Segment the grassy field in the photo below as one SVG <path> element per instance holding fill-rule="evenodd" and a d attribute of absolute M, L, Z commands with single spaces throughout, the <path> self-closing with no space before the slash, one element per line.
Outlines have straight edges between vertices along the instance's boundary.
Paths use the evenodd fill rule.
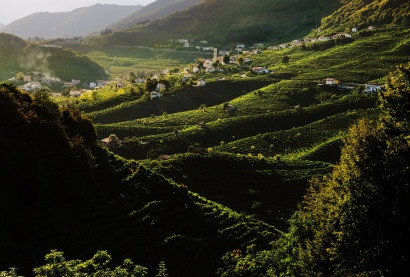
<path fill-rule="evenodd" d="M 193 62 L 196 58 L 201 57 L 208 58 L 212 56 L 212 53 L 200 52 L 189 52 L 160 49 L 146 48 L 135 46 L 136 47 L 131 46 L 127 47 L 123 46 L 98 46 L 82 45 L 69 45 L 71 49 L 86 55 L 101 66 L 108 71 L 110 75 L 114 77 L 120 75 L 127 75 L 131 72 L 142 72 L 149 73 L 155 71 L 161 71 L 165 69 L 181 68 L 185 65 Z"/>

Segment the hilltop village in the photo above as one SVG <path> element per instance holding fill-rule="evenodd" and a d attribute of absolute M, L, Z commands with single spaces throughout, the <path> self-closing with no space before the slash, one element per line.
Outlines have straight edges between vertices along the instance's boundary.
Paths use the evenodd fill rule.
<path fill-rule="evenodd" d="M 148 93 L 151 99 L 155 99 L 184 87 L 190 86 L 205 87 L 209 81 L 220 81 L 230 79 L 262 78 L 266 75 L 274 74 L 274 71 L 254 62 L 254 57 L 260 55 L 265 51 L 280 51 L 286 49 L 301 48 L 302 50 L 331 42 L 346 43 L 353 41 L 360 31 L 372 32 L 378 29 L 372 25 L 362 30 L 354 27 L 349 30 L 329 36 L 307 37 L 276 45 L 267 45 L 263 43 L 257 43 L 248 46 L 242 43 L 238 43 L 230 49 L 221 50 L 211 46 L 207 40 L 198 41 L 199 45 L 195 45 L 195 41 L 187 39 L 177 39 L 169 41 L 176 51 L 197 51 L 199 56 L 203 53 L 213 53 L 213 58 L 198 58 L 194 62 L 182 68 L 168 69 L 147 73 L 143 72 L 131 73 L 127 76 L 119 76 L 102 80 L 64 80 L 37 72 L 25 73 L 21 72 L 8 80 L 18 84 L 20 89 L 29 92 L 33 92 L 39 89 L 48 89 L 56 97 L 67 97 L 83 99 L 95 97 L 96 92 L 112 90 L 120 94 L 124 92 L 127 87 L 137 86 L 140 90 Z M 353 89 L 358 86 L 363 86 L 365 94 L 382 89 L 380 84 L 363 84 L 343 83 L 343 80 L 336 80 L 331 75 L 325 80 L 321 80 L 317 85 L 334 86 L 344 90 Z M 45 48 L 62 48 L 68 44 L 79 44 L 82 40 L 81 36 L 68 40 L 57 40 L 47 44 L 41 40 L 37 41 Z M 289 57 L 285 56 L 281 59 L 284 64 L 289 62 Z M 320 33 L 320 29 L 316 31 Z"/>

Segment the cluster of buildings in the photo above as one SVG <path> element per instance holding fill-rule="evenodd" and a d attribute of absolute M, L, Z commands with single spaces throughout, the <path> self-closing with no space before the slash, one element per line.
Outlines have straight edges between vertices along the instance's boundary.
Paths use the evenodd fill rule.
<path fill-rule="evenodd" d="M 352 34 L 345 32 L 341 32 L 330 36 L 320 36 L 316 38 L 312 38 L 308 37 L 307 38 L 294 40 L 290 42 L 284 43 L 279 45 L 271 46 L 267 49 L 272 50 L 278 50 L 297 47 L 306 44 L 313 43 L 317 42 L 334 40 L 344 38 L 352 38 Z M 356 33 L 360 30 L 356 27 L 352 27 L 354 28 L 351 28 L 351 33 Z M 374 26 L 369 26 L 368 25 L 367 30 L 372 31 L 378 29 Z M 317 31 L 320 32 L 320 29 Z"/>
<path fill-rule="evenodd" d="M 364 86 L 363 94 L 367 94 L 374 93 L 379 91 L 383 89 L 383 86 L 375 83 L 359 84 L 345 84 L 334 78 L 325 78 L 319 85 L 319 86 L 323 86 L 336 87 L 343 90 L 347 89 L 352 90 L 350 89 L 354 89 L 355 86 Z"/>
<path fill-rule="evenodd" d="M 61 81 L 59 78 L 55 77 L 48 76 L 48 75 L 44 76 L 39 72 L 34 72 L 33 75 L 25 75 L 20 79 L 15 78 L 17 77 L 10 78 L 9 81 L 13 82 L 17 82 L 21 80 L 25 83 L 24 84 L 20 86 L 19 87 L 19 88 L 30 92 L 38 89 L 42 89 L 45 85 L 49 85 L 53 83 L 60 83 Z"/>

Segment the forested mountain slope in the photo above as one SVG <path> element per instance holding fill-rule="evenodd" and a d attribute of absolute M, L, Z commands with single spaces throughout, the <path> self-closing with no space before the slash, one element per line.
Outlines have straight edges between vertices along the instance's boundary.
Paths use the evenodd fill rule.
<path fill-rule="evenodd" d="M 121 30 L 130 28 L 136 25 L 141 22 L 154 20 L 163 18 L 176 12 L 181 11 L 198 4 L 205 0 L 157 0 L 143 7 L 137 11 L 123 19 L 109 26 L 108 28 L 116 30 Z"/>
<path fill-rule="evenodd" d="M 240 42 L 244 43 L 288 40 L 292 38 L 301 37 L 310 32 L 312 28 L 319 26 L 321 18 L 335 11 L 339 6 L 339 0 L 324 1 L 320 0 L 255 0 L 251 2 L 246 0 L 208 0 L 203 3 L 181 12 L 176 13 L 163 19 L 140 25 L 128 30 L 114 33 L 102 40 L 109 44 L 120 45 L 153 45 L 157 43 L 165 43 L 169 39 L 187 38 L 208 40 L 212 43 L 223 45 Z"/>

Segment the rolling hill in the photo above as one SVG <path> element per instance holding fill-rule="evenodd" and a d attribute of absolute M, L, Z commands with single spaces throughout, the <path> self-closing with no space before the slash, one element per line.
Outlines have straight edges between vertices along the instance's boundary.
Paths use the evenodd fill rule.
<path fill-rule="evenodd" d="M 30 37 L 41 37 L 49 39 L 54 38 L 59 38 L 79 36 L 84 36 L 101 30 L 113 23 L 127 16 L 140 9 L 143 6 L 124 6 L 103 4 L 97 4 L 92 6 L 81 8 L 68 12 L 50 13 L 46 12 L 36 13 L 15 21 L 11 23 L 2 29 L 3 32 L 11 33 L 26 39 Z"/>
<path fill-rule="evenodd" d="M 329 16 L 323 18 L 320 29 L 322 34 L 331 34 L 339 31 L 343 31 L 347 28 L 350 29 L 354 27 L 361 29 L 367 28 L 369 26 L 373 26 L 378 27 L 399 25 L 410 26 L 410 3 L 405 0 L 377 0 L 373 1 L 355 0 L 345 0 L 340 8 Z"/>
<path fill-rule="evenodd" d="M 123 19 L 107 27 L 114 30 L 121 30 L 130 28 L 136 25 L 141 22 L 154 20 L 163 18 L 176 12 L 181 11 L 198 4 L 205 0 L 158 0 L 143 7 L 137 11 Z"/>
<path fill-rule="evenodd" d="M 325 1 L 321 0 L 292 0 L 288 1 L 280 0 L 256 0 L 251 2 L 244 0 L 206 0 L 205 2 L 169 16 L 163 19 L 139 25 L 129 30 L 117 32 L 103 39 L 106 43 L 116 45 L 154 45 L 158 43 L 164 43 L 169 39 L 187 38 L 196 39 L 204 39 L 216 44 L 225 45 L 238 42 L 245 43 L 288 40 L 292 38 L 302 37 L 310 32 L 312 28 L 318 27 L 322 17 L 330 14 L 339 8 L 340 4 L 338 0 Z"/>
<path fill-rule="evenodd" d="M 0 29 L 4 27 L 5 25 L 1 23 L 0 24 Z"/>
<path fill-rule="evenodd" d="M 405 2 L 400 0 L 327 1 L 295 0 L 207 0 L 201 4 L 156 21 L 141 24 L 132 29 L 89 40 L 94 43 L 104 41 L 112 56 L 121 51 L 134 58 L 135 49 L 118 45 L 151 44 L 169 38 L 201 38 L 227 45 L 236 42 L 250 43 L 262 39 L 280 41 L 314 32 L 321 22 L 323 35 L 352 27 L 334 12 L 342 13 L 361 29 L 350 37 L 296 43 L 283 49 L 273 47 L 251 55 L 252 62 L 245 65 L 223 65 L 224 72 L 198 72 L 191 81 L 201 78 L 207 81 L 204 87 L 185 86 L 175 90 L 163 91 L 160 98 L 150 98 L 148 84 L 126 84 L 120 89 L 110 85 L 96 93 L 96 98 L 61 98 L 57 104 L 40 92 L 32 96 L 22 93 L 11 84 L 0 84 L 0 174 L 0 250 L 0 269 L 15 266 L 28 275 L 52 248 L 64 251 L 68 259 L 85 259 L 100 249 L 106 249 L 113 255 L 115 264 L 128 257 L 150 269 L 150 277 L 159 261 L 165 261 L 171 276 L 390 276 L 405 276 L 408 271 L 410 256 L 407 249 L 409 222 L 409 127 L 410 31 L 406 22 L 409 13 Z M 0 47 L 8 53 L 0 57 L 8 65 L 20 66 L 18 55 L 37 50 L 17 37 L 3 34 Z M 103 147 L 99 140 L 108 136 L 119 139 L 117 144 Z M 270 74 L 258 75 L 250 70 L 258 66 L 270 69 Z M 379 85 L 379 92 L 364 92 L 368 84 Z M 325 84 L 327 78 L 338 79 L 338 85 Z M 82 57 L 58 48 L 74 60 Z M 377 26 L 375 30 L 361 30 L 369 24 Z M 46 64 L 59 69 L 51 60 L 53 53 Z M 61 59 L 58 64 L 76 66 Z M 80 43 L 78 47 L 97 49 Z M 320 21 L 320 14 L 331 15 Z M 85 276 L 90 269 L 81 267 Z M 182 74 L 178 69 L 169 74 Z M 112 62 L 107 54 L 105 63 Z M 167 74 L 160 78 L 173 78 Z"/>
<path fill-rule="evenodd" d="M 253 242 L 267 246 L 269 241 L 278 235 L 278 231 L 273 227 L 254 218 L 240 214 L 215 202 L 210 201 L 194 193 L 135 162 L 119 158 L 97 144 L 95 131 L 91 122 L 82 116 L 80 112 L 66 107 L 60 108 L 43 94 L 35 94 L 34 98 L 17 90 L 14 86 L 0 83 L 0 130 L 2 134 L 0 141 L 0 152 L 3 164 L 0 170 L 0 206 L 2 225 L 0 232 L 0 268 L 17 266 L 20 273 L 29 275 L 32 268 L 42 262 L 44 254 L 51 249 L 60 249 L 70 257 L 86 257 L 101 249 L 106 249 L 118 260 L 129 258 L 149 267 L 152 273 L 158 261 L 165 260 L 172 276 L 214 276 L 222 254 L 239 245 L 247 245 Z"/>
<path fill-rule="evenodd" d="M 10 34 L 0 33 L 0 80 L 5 80 L 15 76 L 19 72 L 30 72 L 37 71 L 45 75 L 58 77 L 63 80 L 79 79 L 82 80 L 93 80 L 100 79 L 105 77 L 105 73 L 102 67 L 88 58 L 74 53 L 70 51 L 60 48 L 50 48 L 37 46 L 29 44 L 21 38 Z"/>
<path fill-rule="evenodd" d="M 235 94 L 235 82 L 240 86 L 250 86 L 259 82 L 258 77 L 227 81 L 209 82 L 202 90 L 191 89 L 188 94 L 183 91 L 154 100 L 143 101 L 139 100 L 91 105 L 80 106 L 97 123 L 97 130 L 102 139 L 114 133 L 124 142 L 114 152 L 124 157 L 141 160 L 149 158 L 145 163 L 164 175 L 186 185 L 189 189 L 236 210 L 256 214 L 261 219 L 272 224 L 277 228 L 286 229 L 286 221 L 306 191 L 308 179 L 316 175 L 331 173 L 333 165 L 339 160 L 342 135 L 354 121 L 363 117 L 374 118 L 379 114 L 375 109 L 375 96 L 318 86 L 318 82 L 330 76 L 347 83 L 362 84 L 382 78 L 398 64 L 408 61 L 408 29 L 396 27 L 361 33 L 347 43 L 342 41 L 334 44 L 319 42 L 310 45 L 280 50 L 269 50 L 253 57 L 251 66 L 264 66 L 275 72 L 263 78 L 265 87 L 239 93 L 232 98 L 212 98 L 212 102 L 206 102 L 206 109 L 198 109 L 198 104 L 218 90 Z M 238 108 L 235 116 L 224 113 L 222 105 L 227 101 Z M 283 64 L 280 60 L 285 56 L 289 57 L 289 64 Z M 300 113 L 294 108 L 300 104 L 304 109 Z M 200 126 L 201 121 L 207 123 L 205 128 Z M 200 102 L 195 102 L 198 97 L 204 97 Z M 293 76 L 281 80 L 280 76 Z M 287 179 L 292 173 L 294 178 Z M 196 104 L 189 108 L 191 102 Z"/>

